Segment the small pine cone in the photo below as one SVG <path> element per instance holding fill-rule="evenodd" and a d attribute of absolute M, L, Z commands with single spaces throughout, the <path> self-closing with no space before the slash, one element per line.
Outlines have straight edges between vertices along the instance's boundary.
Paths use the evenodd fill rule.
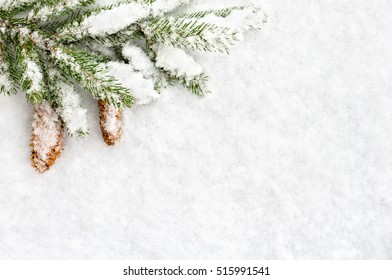
<path fill-rule="evenodd" d="M 98 104 L 100 111 L 100 125 L 104 141 L 108 146 L 112 146 L 116 144 L 120 140 L 122 132 L 122 126 L 123 112 L 111 105 L 103 101 L 99 101 Z"/>
<path fill-rule="evenodd" d="M 38 173 L 43 173 L 51 167 L 60 156 L 63 148 L 64 132 L 64 126 L 54 108 L 47 104 L 35 105 L 32 139 L 30 144 L 32 152 L 31 159 L 32 165 Z"/>

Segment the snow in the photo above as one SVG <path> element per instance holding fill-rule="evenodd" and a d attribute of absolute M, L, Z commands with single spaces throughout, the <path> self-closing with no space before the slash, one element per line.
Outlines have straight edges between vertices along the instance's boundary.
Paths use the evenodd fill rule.
<path fill-rule="evenodd" d="M 184 50 L 168 46 L 162 44 L 158 46 L 156 51 L 157 55 L 156 62 L 156 66 L 165 70 L 171 73 L 177 77 L 186 77 L 188 81 L 203 73 L 200 65 L 194 60 L 192 56 L 188 55 Z"/>
<path fill-rule="evenodd" d="M 31 60 L 32 59 L 27 59 L 26 64 L 26 70 L 25 74 L 23 78 L 25 80 L 31 81 L 31 85 L 29 87 L 26 91 L 26 95 L 35 95 L 33 94 L 43 90 L 42 87 L 43 75 L 40 68 L 36 62 Z"/>
<path fill-rule="evenodd" d="M 7 93 L 11 91 L 12 87 L 11 81 L 10 81 L 8 73 L 8 68 L 6 64 L 2 64 L 0 67 L 0 93 Z M 0 60 L 0 63 L 4 62 Z"/>
<path fill-rule="evenodd" d="M 125 45 L 122 50 L 122 53 L 123 57 L 127 59 L 131 67 L 136 71 L 138 71 L 142 73 L 143 77 L 148 78 L 154 78 L 156 79 L 160 74 L 159 72 L 144 50 L 139 47 L 128 44 L 130 45 Z"/>
<path fill-rule="evenodd" d="M 31 11 L 28 16 L 32 19 L 39 18 L 42 20 L 47 20 L 50 15 L 53 14 L 57 15 L 66 10 L 65 9 L 65 8 L 70 9 L 74 8 L 79 5 L 80 5 L 81 1 L 79 0 L 67 0 L 63 1 L 56 1 L 48 6 L 48 5 L 44 6 L 39 9 L 39 11 Z"/>
<path fill-rule="evenodd" d="M 199 19 L 187 18 L 180 18 L 173 16 L 162 18 L 162 19 L 153 24 L 141 24 L 141 26 L 145 35 L 154 39 L 158 43 L 162 43 L 169 44 L 175 47 L 186 48 L 192 50 L 204 50 L 226 52 L 228 51 L 230 47 L 242 39 L 243 35 L 235 30 L 219 26 L 211 25 L 206 26 L 206 23 Z M 160 36 L 155 36 L 161 26 L 166 26 L 166 25 L 170 26 L 171 32 Z M 197 26 L 201 31 L 195 36 L 189 36 L 192 32 Z M 186 28 L 186 32 L 181 30 Z"/>
<path fill-rule="evenodd" d="M 0 0 L 0 7 L 6 9 L 12 8 L 18 5 L 22 4 L 26 4 L 35 1 L 33 0 Z"/>
<path fill-rule="evenodd" d="M 154 16 L 158 16 L 162 15 L 167 12 L 171 11 L 177 8 L 178 6 L 186 4 L 190 2 L 190 0 L 155 0 L 154 2 L 149 5 L 150 10 L 150 14 Z M 120 3 L 123 1 L 121 0 L 100 0 L 93 4 L 94 7 L 102 7 Z"/>
<path fill-rule="evenodd" d="M 135 105 L 145 105 L 150 103 L 156 100 L 160 97 L 158 93 L 154 90 L 154 81 L 144 78 L 142 73 L 136 71 L 129 65 L 124 63 L 116 62 L 110 62 L 106 64 L 108 74 L 118 79 L 121 84 L 130 90 L 131 94 L 135 99 Z"/>
<path fill-rule="evenodd" d="M 0 72 L 0 87 L 3 87 L 5 92 L 11 91 L 10 90 L 12 86 L 7 74 L 6 74 L 2 72 L 1 74 Z"/>
<path fill-rule="evenodd" d="M 110 10 L 104 11 L 97 14 L 91 16 L 82 22 L 80 26 L 81 30 L 86 30 L 88 34 L 98 36 L 104 34 L 113 34 L 146 17 L 149 15 L 150 10 L 147 5 L 138 3 L 130 3 L 128 4 L 123 4 Z"/>
<path fill-rule="evenodd" d="M 81 99 L 79 94 L 75 90 L 74 86 L 73 86 L 61 81 L 58 82 L 58 87 L 59 101 L 61 101 L 61 105 L 56 112 L 60 115 L 66 126 L 69 134 L 73 136 L 77 136 L 81 137 L 88 133 L 87 110 L 81 107 Z"/>
<path fill-rule="evenodd" d="M 33 109 L 26 104 L 23 95 L 0 97 L 0 257 L 23 259 L 52 258 L 141 259 L 266 259 L 319 258 L 326 259 L 392 259 L 392 97 L 391 93 L 392 45 L 392 5 L 390 1 L 338 0 L 317 1 L 301 0 L 254 0 L 241 2 L 260 4 L 269 15 L 269 21 L 263 30 L 245 33 L 245 39 L 229 55 L 197 53 L 197 60 L 211 78 L 212 95 L 202 100 L 177 87 L 163 91 L 159 100 L 147 106 L 137 106 L 125 112 L 125 124 L 122 142 L 116 148 L 108 148 L 101 139 L 96 102 L 85 93 L 83 103 L 89 110 L 90 135 L 82 142 L 67 138 L 62 156 L 47 174 L 39 175 L 31 168 L 29 161 L 29 144 Z M 213 6 L 212 1 L 204 0 L 193 7 Z"/>
<path fill-rule="evenodd" d="M 150 9 L 152 10 L 151 14 L 155 17 L 161 16 L 162 15 L 173 10 L 182 5 L 188 4 L 191 1 L 189 0 L 155 0 L 151 5 L 152 8 Z"/>
<path fill-rule="evenodd" d="M 234 30 L 241 31 L 239 32 L 246 31 L 253 29 L 258 29 L 264 26 L 267 19 L 266 14 L 260 8 L 249 6 L 243 9 L 239 10 L 235 10 L 231 12 L 228 16 L 224 17 L 219 17 L 214 14 L 210 14 L 202 18 L 203 21 L 209 23 L 219 26 L 228 27 Z"/>

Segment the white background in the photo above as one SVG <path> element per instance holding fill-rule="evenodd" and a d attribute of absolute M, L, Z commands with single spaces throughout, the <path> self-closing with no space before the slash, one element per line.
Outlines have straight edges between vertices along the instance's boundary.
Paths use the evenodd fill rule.
<path fill-rule="evenodd" d="M 328 259 L 367 259 L 392 258 L 392 28 L 392 1 L 329 0 L 323 1 L 301 0 L 254 0 L 249 2 L 260 4 L 270 16 L 268 25 L 262 31 L 250 32 L 229 56 L 213 54 L 197 54 L 197 58 L 211 78 L 212 95 L 205 99 L 195 97 L 180 88 L 168 88 L 157 103 L 127 111 L 123 141 L 115 148 L 107 148 L 101 139 L 96 104 L 88 95 L 83 98 L 89 109 L 91 135 L 81 143 L 68 137 L 63 155 L 50 172 L 39 176 L 29 165 L 29 144 L 33 111 L 22 96 L 0 97 L 0 258 L 25 259 L 118 259 L 215 259 L 219 258 Z"/>

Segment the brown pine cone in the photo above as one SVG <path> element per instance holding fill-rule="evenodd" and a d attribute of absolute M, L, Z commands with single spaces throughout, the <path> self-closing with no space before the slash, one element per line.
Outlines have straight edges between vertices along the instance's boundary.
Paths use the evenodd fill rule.
<path fill-rule="evenodd" d="M 35 105 L 32 139 L 30 144 L 32 153 L 31 158 L 32 165 L 38 173 L 43 173 L 48 170 L 60 156 L 63 148 L 64 132 L 64 127 L 63 123 L 54 109 L 48 104 Z"/>
<path fill-rule="evenodd" d="M 98 104 L 100 111 L 100 125 L 104 141 L 108 146 L 112 146 L 116 144 L 120 140 L 122 132 L 122 124 L 123 112 L 112 105 L 109 104 L 104 101 L 99 101 Z"/>

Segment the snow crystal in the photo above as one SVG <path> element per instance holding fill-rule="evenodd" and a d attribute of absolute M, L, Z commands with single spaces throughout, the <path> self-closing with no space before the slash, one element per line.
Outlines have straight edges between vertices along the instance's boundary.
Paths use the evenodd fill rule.
<path fill-rule="evenodd" d="M 155 0 L 154 2 L 148 5 L 146 5 L 149 10 L 149 13 L 153 16 L 160 16 L 164 13 L 170 12 L 171 11 L 182 5 L 187 4 L 191 1 L 189 0 Z M 95 4 L 92 6 L 97 7 L 102 7 L 111 5 L 121 3 L 122 0 L 97 0 Z"/>
<path fill-rule="evenodd" d="M 175 9 L 179 6 L 182 5 L 187 4 L 191 1 L 189 0 L 155 0 L 151 5 L 151 12 L 152 16 L 157 17 L 161 16 L 165 13 L 169 12 Z"/>
<path fill-rule="evenodd" d="M 142 74 L 133 70 L 131 66 L 124 63 L 116 62 L 110 62 L 106 64 L 106 66 L 109 74 L 115 77 L 126 87 L 131 91 L 131 95 L 135 98 L 135 105 L 144 105 L 152 102 L 159 98 L 159 94 L 154 90 L 154 85 L 153 81 L 149 79 L 145 79 Z"/>
<path fill-rule="evenodd" d="M 128 4 L 123 4 L 110 10 L 103 11 L 95 15 L 89 17 L 81 23 L 80 28 L 87 31 L 90 35 L 97 36 L 105 34 L 113 34 L 125 28 L 135 22 L 148 16 L 150 12 L 148 8 L 145 4 L 135 3 L 130 3 Z"/>
<path fill-rule="evenodd" d="M 114 48 L 106 46 L 96 43 L 92 43 L 88 45 L 90 49 L 103 55 L 111 58 L 114 59 L 116 58 L 116 56 Z"/>
<path fill-rule="evenodd" d="M 25 37 L 31 33 L 31 30 L 25 27 L 21 28 L 19 28 L 19 34 L 23 37 Z"/>
<path fill-rule="evenodd" d="M 8 93 L 10 92 L 12 88 L 12 84 L 9 77 L 8 73 L 8 69 L 7 64 L 6 64 L 2 61 L 0 61 L 0 93 Z"/>
<path fill-rule="evenodd" d="M 102 7 L 111 5 L 119 3 L 123 1 L 124 0 L 96 0 L 94 4 L 91 5 L 91 6 L 96 8 L 97 7 Z"/>
<path fill-rule="evenodd" d="M 62 1 L 58 3 L 56 3 L 50 6 L 44 6 L 40 8 L 38 12 L 32 10 L 28 16 L 30 18 L 38 18 L 43 21 L 47 19 L 49 15 L 54 14 L 52 13 L 59 14 L 66 9 L 64 8 L 70 9 L 75 7 L 80 4 L 81 0 L 65 0 L 67 1 Z"/>
<path fill-rule="evenodd" d="M 42 90 L 42 85 L 43 75 L 40 68 L 36 62 L 30 59 L 26 59 L 26 70 L 24 74 L 24 79 L 29 81 L 30 79 L 31 83 L 30 87 L 26 90 L 26 94 L 29 95 Z"/>
<path fill-rule="evenodd" d="M 11 83 L 6 73 L 2 72 L 0 72 L 0 86 L 4 86 L 5 88 L 9 88 L 11 87 Z"/>
<path fill-rule="evenodd" d="M 203 22 L 210 23 L 219 26 L 227 27 L 239 31 L 246 31 L 252 28 L 259 28 L 263 26 L 266 20 L 266 14 L 258 8 L 252 6 L 248 6 L 243 9 L 239 10 L 234 10 L 226 17 L 221 17 L 217 16 L 213 13 L 206 16 L 202 19 Z"/>
<path fill-rule="evenodd" d="M 34 1 L 36 0 L 0 0 L 0 6 L 1 8 L 6 9 L 10 8 L 24 4 L 26 4 Z"/>
<path fill-rule="evenodd" d="M 87 133 L 88 131 L 87 114 L 87 110 L 81 107 L 81 99 L 79 95 L 75 91 L 75 87 L 59 80 L 58 85 L 58 90 L 60 102 L 60 105 L 57 111 L 62 118 L 67 128 L 70 135 L 74 135 L 81 136 Z"/>
<path fill-rule="evenodd" d="M 167 71 L 168 71 L 178 77 L 185 77 L 190 80 L 199 75 L 202 74 L 202 69 L 200 65 L 189 55 L 183 50 L 162 44 L 157 47 L 157 51 L 156 66 L 162 68 Z"/>
<path fill-rule="evenodd" d="M 151 60 L 147 55 L 144 50 L 139 47 L 129 44 L 123 47 L 122 51 L 122 55 L 127 59 L 134 70 L 139 71 L 142 73 L 145 78 L 151 78 L 155 77 L 159 75 L 159 72 L 152 61 Z"/>

